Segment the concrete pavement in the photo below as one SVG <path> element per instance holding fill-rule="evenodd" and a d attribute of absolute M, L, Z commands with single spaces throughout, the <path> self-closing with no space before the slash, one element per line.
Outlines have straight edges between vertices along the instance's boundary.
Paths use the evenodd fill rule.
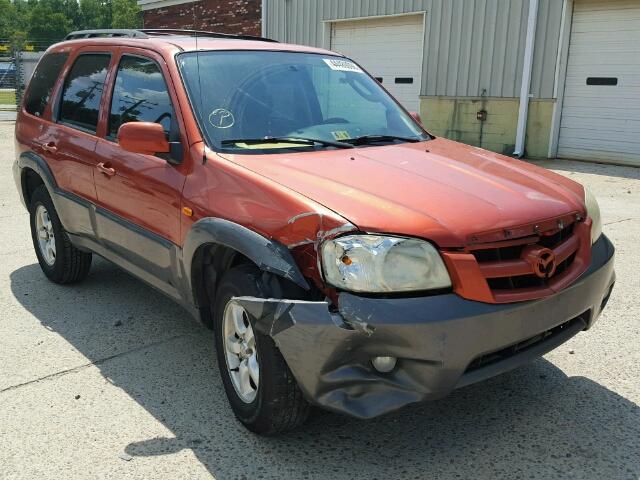
<path fill-rule="evenodd" d="M 318 411 L 302 429 L 282 438 L 259 438 L 247 432 L 232 417 L 217 370 L 210 333 L 164 296 L 96 256 L 89 278 L 82 284 L 66 287 L 50 284 L 40 272 L 30 239 L 27 212 L 20 206 L 11 174 L 13 155 L 13 123 L 0 123 L 0 401 L 0 479 L 160 479 L 164 478 L 271 479 L 329 478 L 333 479 L 521 478 L 632 479 L 640 478 L 640 297 L 640 170 L 564 161 L 542 163 L 589 185 L 600 200 L 606 231 L 616 246 L 618 281 L 607 310 L 596 326 L 534 363 L 491 380 L 458 391 L 442 401 L 412 407 L 366 423 Z"/>

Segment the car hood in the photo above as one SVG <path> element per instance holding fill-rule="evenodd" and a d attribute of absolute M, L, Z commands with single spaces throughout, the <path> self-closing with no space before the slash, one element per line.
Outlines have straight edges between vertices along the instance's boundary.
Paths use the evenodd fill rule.
<path fill-rule="evenodd" d="M 302 194 L 346 218 L 361 230 L 414 236 L 429 239 L 442 247 L 460 247 L 468 243 L 472 235 L 524 225 L 576 212 L 584 214 L 583 187 L 562 176 L 533 165 L 480 149 L 440 138 L 425 142 L 343 150 L 267 155 L 223 155 L 228 159 Z"/>

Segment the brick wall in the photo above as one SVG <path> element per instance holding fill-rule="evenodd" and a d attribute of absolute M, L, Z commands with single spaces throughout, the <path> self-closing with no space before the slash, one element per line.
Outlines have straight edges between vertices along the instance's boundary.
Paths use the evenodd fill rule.
<path fill-rule="evenodd" d="M 206 30 L 225 33 L 256 35 L 261 35 L 261 0 L 202 0 L 197 2 L 186 3 L 165 7 L 143 11 L 144 28 L 180 28 Z"/>

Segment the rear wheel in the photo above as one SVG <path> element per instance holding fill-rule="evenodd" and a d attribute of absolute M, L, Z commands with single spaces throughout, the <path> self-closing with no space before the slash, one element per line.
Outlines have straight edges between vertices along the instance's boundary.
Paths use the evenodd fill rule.
<path fill-rule="evenodd" d="M 67 234 L 63 228 L 45 185 L 40 185 L 32 194 L 30 206 L 30 221 L 33 244 L 41 268 L 45 275 L 52 281 L 60 284 L 73 283 L 83 280 L 88 274 L 93 254 L 81 251 L 72 245 Z"/>
<path fill-rule="evenodd" d="M 303 423 L 306 419 L 310 408 L 276 345 L 270 337 L 257 331 L 250 317 L 242 306 L 229 302 L 233 297 L 248 296 L 263 298 L 271 297 L 262 279 L 263 272 L 253 265 L 242 265 L 230 269 L 223 277 L 218 287 L 214 309 L 214 326 L 218 363 L 227 396 L 235 416 L 250 430 L 261 435 L 272 435 L 290 430 Z"/>

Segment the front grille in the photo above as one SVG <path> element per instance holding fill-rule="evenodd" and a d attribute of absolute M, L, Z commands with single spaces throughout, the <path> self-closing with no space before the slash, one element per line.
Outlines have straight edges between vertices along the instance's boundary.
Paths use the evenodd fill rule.
<path fill-rule="evenodd" d="M 564 331 L 578 324 L 585 326 L 589 315 L 589 310 L 581 315 L 572 319 L 553 328 L 540 333 L 517 343 L 496 351 L 488 353 L 476 358 L 470 363 L 465 371 L 467 373 L 489 365 L 504 361 L 513 356 L 539 344 L 549 341 Z"/>
<path fill-rule="evenodd" d="M 591 218 L 585 218 L 577 211 L 561 216 L 519 226 L 492 230 L 469 235 L 465 247 L 461 249 L 442 249 L 441 254 L 446 266 L 451 275 L 453 291 L 465 299 L 490 303 L 510 303 L 544 298 L 565 289 L 586 271 L 591 261 Z"/>
<path fill-rule="evenodd" d="M 574 223 L 563 228 L 539 233 L 538 235 L 509 242 L 503 242 L 507 245 L 493 244 L 488 248 L 479 245 L 472 247 L 471 251 L 484 275 L 490 289 L 496 294 L 507 291 L 526 289 L 546 288 L 553 279 L 567 270 L 574 262 L 579 244 L 576 239 L 572 239 L 574 232 Z M 523 251 L 532 245 L 549 249 L 560 257 L 553 274 L 545 278 L 540 277 L 534 273 L 533 269 L 523 257 Z"/>

